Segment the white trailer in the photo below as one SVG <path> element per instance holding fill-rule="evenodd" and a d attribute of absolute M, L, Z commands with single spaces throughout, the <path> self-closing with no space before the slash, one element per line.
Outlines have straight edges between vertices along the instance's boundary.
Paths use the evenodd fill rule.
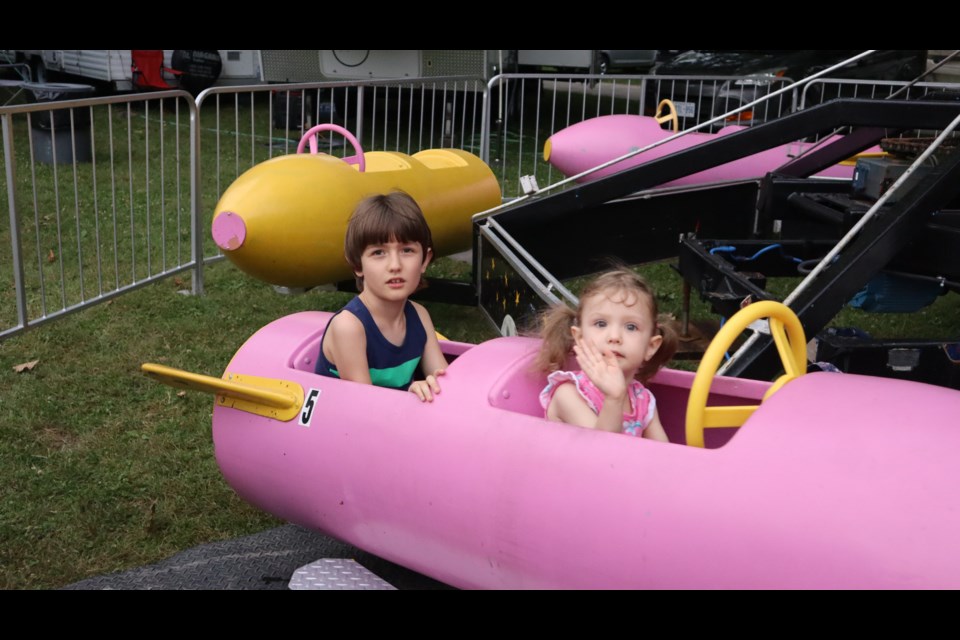
<path fill-rule="evenodd" d="M 454 76 L 477 76 L 486 79 L 507 67 L 512 52 L 496 50 L 218 50 L 222 63 L 222 72 L 215 85 L 234 85 L 279 82 L 315 82 L 322 81 Z M 119 92 L 133 89 L 130 50 L 4 50 L 10 60 L 29 64 L 35 81 L 46 82 L 52 72 L 112 85 Z M 171 68 L 175 50 L 164 50 L 164 66 Z"/>
<path fill-rule="evenodd" d="M 423 78 L 450 76 L 469 76 L 489 79 L 507 67 L 510 52 L 498 50 L 261 50 L 260 55 L 263 82 L 314 82 L 318 81 Z"/>
<path fill-rule="evenodd" d="M 7 52 L 7 57 L 29 64 L 35 82 L 47 82 L 51 72 L 111 85 L 117 91 L 133 90 L 131 50 L 13 50 Z M 252 84 L 261 82 L 258 50 L 218 50 L 223 68 L 215 84 L 221 85 Z M 174 50 L 164 50 L 164 66 L 171 68 Z M 167 79 L 172 80 L 173 76 L 168 74 Z"/>
<path fill-rule="evenodd" d="M 533 72 L 556 70 L 579 73 L 599 73 L 611 68 L 649 68 L 656 60 L 656 50 L 298 50 L 260 50 L 262 75 L 265 82 L 307 82 L 337 80 L 424 78 L 444 76 L 472 76 L 487 80 L 500 73 Z"/>
<path fill-rule="evenodd" d="M 597 72 L 603 69 L 605 63 L 620 66 L 650 67 L 655 60 L 656 51 L 559 50 L 271 50 L 260 52 L 264 82 L 303 82 L 308 81 L 419 78 L 446 76 L 470 76 L 488 79 L 502 72 L 561 70 L 583 73 Z"/>
<path fill-rule="evenodd" d="M 486 80 L 502 72 L 531 71 L 554 69 L 585 73 L 598 71 L 605 54 L 634 52 L 606 52 L 595 50 L 218 50 L 223 70 L 214 85 L 235 85 L 286 82 L 318 82 L 336 80 L 361 80 L 472 76 Z M 4 50 L 8 59 L 29 63 L 36 82 L 45 82 L 53 72 L 110 85 L 117 91 L 133 90 L 130 50 Z M 172 68 L 175 50 L 164 50 L 164 66 Z"/>

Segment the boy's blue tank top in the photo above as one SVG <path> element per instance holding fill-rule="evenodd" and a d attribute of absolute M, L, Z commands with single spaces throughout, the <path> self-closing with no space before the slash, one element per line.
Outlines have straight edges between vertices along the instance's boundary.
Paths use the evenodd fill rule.
<path fill-rule="evenodd" d="M 406 301 L 404 309 L 406 324 L 406 333 L 403 344 L 398 346 L 388 341 L 380 331 L 368 310 L 359 297 L 355 297 L 339 312 L 348 311 L 357 317 L 363 325 L 366 336 L 366 352 L 372 383 L 377 386 L 405 390 L 409 387 L 422 357 L 426 341 L 426 332 L 416 310 L 410 300 Z M 329 362 L 323 353 L 322 340 L 315 370 L 316 374 L 339 378 L 339 374 L 334 364 Z"/>

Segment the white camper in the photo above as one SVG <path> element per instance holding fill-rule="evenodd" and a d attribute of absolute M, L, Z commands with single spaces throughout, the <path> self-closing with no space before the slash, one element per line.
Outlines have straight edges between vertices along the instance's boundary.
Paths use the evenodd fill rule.
<path fill-rule="evenodd" d="M 207 86 L 360 80 L 446 77 L 475 77 L 487 80 L 502 72 L 541 72 L 549 69 L 587 73 L 631 66 L 646 67 L 654 61 L 656 51 L 556 50 L 216 50 L 220 60 L 217 78 L 210 78 Z M 116 91 L 134 90 L 131 50 L 1 50 L 7 60 L 28 63 L 35 82 L 47 82 L 50 72 L 67 75 L 78 81 L 86 80 L 109 85 Z M 169 69 L 184 67 L 183 60 L 199 60 L 213 54 L 213 50 L 163 50 L 163 66 Z M 175 74 L 164 72 L 164 78 L 172 83 Z"/>
<path fill-rule="evenodd" d="M 13 50 L 7 52 L 7 57 L 29 65 L 35 82 L 47 82 L 51 73 L 68 75 L 79 81 L 83 79 L 109 85 L 116 91 L 128 91 L 133 89 L 132 50 Z M 220 61 L 220 71 L 213 83 L 219 85 L 254 84 L 261 82 L 258 50 L 218 50 Z M 163 67 L 174 68 L 178 50 L 163 50 Z M 180 50 L 180 55 L 189 57 L 195 52 L 190 50 Z M 164 76 L 168 81 L 174 80 L 174 74 L 165 71 Z"/>

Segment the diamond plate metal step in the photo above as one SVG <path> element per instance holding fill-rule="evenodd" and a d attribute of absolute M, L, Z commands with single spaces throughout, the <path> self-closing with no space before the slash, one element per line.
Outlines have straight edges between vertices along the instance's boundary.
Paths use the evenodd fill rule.
<path fill-rule="evenodd" d="M 375 574 L 352 559 L 334 558 L 323 558 L 312 563 L 301 567 L 294 571 L 288 586 L 292 590 L 396 590 L 396 588 Z"/>

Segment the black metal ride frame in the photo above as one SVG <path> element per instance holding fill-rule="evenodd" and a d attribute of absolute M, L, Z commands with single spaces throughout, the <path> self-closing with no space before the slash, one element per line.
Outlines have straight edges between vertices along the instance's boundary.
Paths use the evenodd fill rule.
<path fill-rule="evenodd" d="M 772 297 L 765 289 L 765 276 L 788 275 L 772 253 L 758 258 L 745 272 L 723 255 L 709 251 L 720 244 L 736 244 L 744 252 L 779 242 L 788 255 L 805 260 L 823 256 L 866 210 L 865 205 L 834 206 L 850 195 L 850 184 L 808 177 L 903 131 L 944 129 L 960 112 L 960 104 L 944 102 L 839 99 L 735 133 L 556 194 L 537 196 L 505 208 L 494 217 L 497 224 L 558 279 L 598 271 L 607 256 L 632 264 L 679 256 L 681 273 L 722 315 L 729 315 L 745 301 Z M 829 267 L 791 305 L 809 335 L 817 335 L 857 291 L 882 270 L 891 268 L 938 278 L 949 289 L 960 281 L 960 216 L 953 212 L 960 193 L 960 152 L 939 156 L 938 163 L 904 185 L 904 195 L 884 205 Z M 672 190 L 651 190 L 654 186 L 797 140 L 831 133 L 847 126 L 850 132 L 822 145 L 759 180 Z M 770 338 L 761 338 L 729 368 L 728 375 L 762 378 L 774 375 L 777 363 Z M 482 304 L 483 294 L 483 219 L 474 228 L 474 274 Z M 506 296 L 520 301 L 519 289 Z"/>

